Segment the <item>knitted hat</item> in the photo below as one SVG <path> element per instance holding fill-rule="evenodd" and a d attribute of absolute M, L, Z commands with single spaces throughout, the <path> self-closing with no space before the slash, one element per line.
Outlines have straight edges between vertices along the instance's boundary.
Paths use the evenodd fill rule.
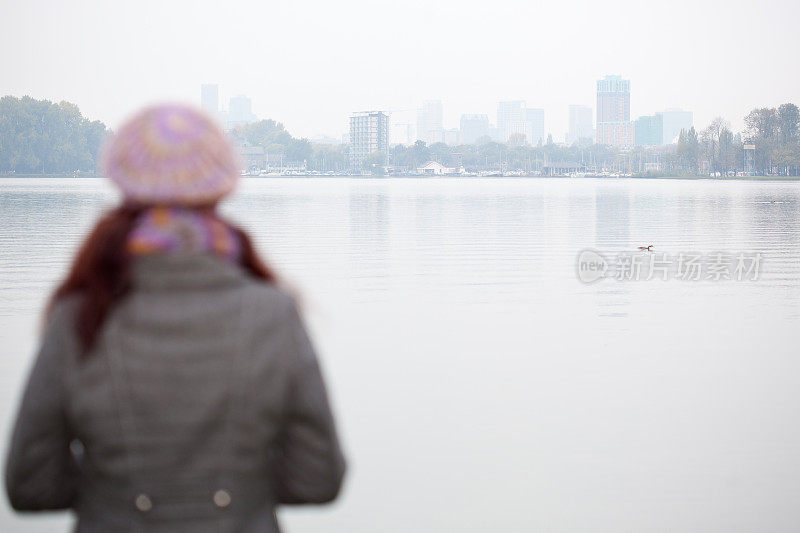
<path fill-rule="evenodd" d="M 184 105 L 156 105 L 140 111 L 125 123 L 108 141 L 103 152 L 102 167 L 104 172 L 121 190 L 126 200 L 146 204 L 163 204 L 200 205 L 213 203 L 232 191 L 239 177 L 239 165 L 232 147 L 224 134 L 212 120 L 199 111 Z"/>

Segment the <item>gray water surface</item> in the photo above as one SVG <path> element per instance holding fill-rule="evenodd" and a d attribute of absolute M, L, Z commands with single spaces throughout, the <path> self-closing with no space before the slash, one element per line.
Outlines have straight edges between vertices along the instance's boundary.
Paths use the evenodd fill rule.
<path fill-rule="evenodd" d="M 246 179 L 236 196 L 224 205 L 224 211 L 251 231 L 264 255 L 299 292 L 328 379 L 351 468 L 342 498 L 331 507 L 280 511 L 289 532 L 438 532 L 799 531 L 800 513 L 800 183 L 608 179 L 281 179 Z M 95 179 L 1 179 L 0 192 L 0 426 L 4 430 L 2 450 L 20 390 L 35 351 L 41 308 L 97 214 L 117 200 L 110 187 Z M 576 278 L 576 256 L 586 248 L 611 253 L 631 251 L 647 243 L 663 254 L 760 252 L 762 259 L 758 280 L 604 280 L 585 285 Z M 68 515 L 35 518 L 14 516 L 5 502 L 0 507 L 1 531 L 65 531 Z"/>

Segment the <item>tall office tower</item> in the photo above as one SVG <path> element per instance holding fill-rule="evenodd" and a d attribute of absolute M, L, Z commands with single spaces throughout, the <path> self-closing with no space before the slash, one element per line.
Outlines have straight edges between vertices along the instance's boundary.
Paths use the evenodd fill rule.
<path fill-rule="evenodd" d="M 461 142 L 465 144 L 475 144 L 477 140 L 490 135 L 490 129 L 488 116 L 484 114 L 465 114 L 461 116 L 460 123 Z"/>
<path fill-rule="evenodd" d="M 233 127 L 257 121 L 257 117 L 252 113 L 251 106 L 251 99 L 243 95 L 238 95 L 229 99 L 228 127 Z"/>
<path fill-rule="evenodd" d="M 630 120 L 630 81 L 622 79 L 621 76 L 607 76 L 603 79 L 597 81 L 597 143 L 624 148 L 630 148 L 634 146 L 634 127 Z"/>
<path fill-rule="evenodd" d="M 659 146 L 664 144 L 663 139 L 663 116 L 661 112 L 654 115 L 644 116 L 638 118 L 634 123 L 635 131 L 635 146 Z"/>
<path fill-rule="evenodd" d="M 219 89 L 217 84 L 201 84 L 201 107 L 210 117 L 218 118 L 219 110 Z"/>
<path fill-rule="evenodd" d="M 525 135 L 526 141 L 530 142 L 532 132 L 526 114 L 525 101 L 507 101 L 498 103 L 497 116 L 497 123 L 500 142 L 506 143 L 512 134 L 520 134 Z"/>
<path fill-rule="evenodd" d="M 544 119 L 544 110 L 536 108 L 527 108 L 525 101 L 509 101 L 498 103 L 497 119 L 500 142 L 508 142 L 512 135 L 516 136 L 523 135 L 526 143 L 535 145 L 545 140 Z"/>
<path fill-rule="evenodd" d="M 693 112 L 679 109 L 666 109 L 663 113 L 663 143 L 668 144 L 676 143 L 682 129 L 689 130 L 693 125 Z"/>
<path fill-rule="evenodd" d="M 567 137 L 567 142 L 571 144 L 581 139 L 586 139 L 593 140 L 594 136 L 593 128 L 592 111 L 591 107 L 580 105 L 569 105 L 569 131 Z"/>
<path fill-rule="evenodd" d="M 527 140 L 531 145 L 537 145 L 545 142 L 545 126 L 544 128 L 545 113 L 544 109 L 534 108 L 526 108 L 526 118 L 530 128 L 530 135 Z"/>
<path fill-rule="evenodd" d="M 389 116 L 381 111 L 366 111 L 352 114 L 350 118 L 350 138 L 349 165 L 351 170 L 360 171 L 364 169 L 364 163 L 373 152 L 383 152 L 387 157 L 389 153 Z"/>
<path fill-rule="evenodd" d="M 417 121 L 417 139 L 425 142 L 429 145 L 434 143 L 443 142 L 443 108 L 441 100 L 430 100 L 424 102 L 418 112 Z"/>

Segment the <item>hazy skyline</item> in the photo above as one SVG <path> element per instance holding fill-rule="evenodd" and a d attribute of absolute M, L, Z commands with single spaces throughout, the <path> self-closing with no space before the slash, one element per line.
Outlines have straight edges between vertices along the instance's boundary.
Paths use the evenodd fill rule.
<path fill-rule="evenodd" d="M 673 107 L 692 110 L 696 127 L 703 127 L 718 114 L 731 121 L 734 130 L 741 130 L 743 116 L 753 108 L 800 101 L 800 71 L 796 66 L 800 35 L 796 29 L 800 6 L 792 0 L 773 0 L 757 4 L 741 1 L 681 0 L 659 5 L 625 0 L 600 3 L 585 1 L 543 5 L 514 1 L 476 5 L 446 0 L 439 3 L 367 1 L 289 5 L 243 2 L 137 2 L 134 6 L 93 1 L 9 3 L 0 6 L 3 71 L 0 93 L 75 102 L 88 118 L 102 120 L 113 128 L 131 111 L 152 101 L 177 100 L 199 105 L 201 83 L 218 83 L 223 104 L 236 93 L 251 97 L 255 114 L 282 122 L 293 135 L 309 137 L 324 134 L 339 138 L 347 129 L 350 112 L 371 109 L 415 109 L 425 100 L 442 100 L 444 128 L 457 128 L 461 114 L 484 113 L 495 123 L 498 100 L 523 100 L 546 111 L 545 130 L 561 141 L 568 128 L 568 104 L 595 106 L 596 79 L 615 73 L 631 80 L 631 119 Z"/>

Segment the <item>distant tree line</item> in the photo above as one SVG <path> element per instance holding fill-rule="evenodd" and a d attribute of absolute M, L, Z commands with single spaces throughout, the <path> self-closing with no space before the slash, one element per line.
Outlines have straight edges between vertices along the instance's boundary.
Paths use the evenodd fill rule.
<path fill-rule="evenodd" d="M 744 172 L 765 175 L 798 175 L 800 171 L 800 111 L 795 104 L 788 103 L 775 108 L 759 108 L 752 111 L 744 118 L 745 130 L 742 134 L 734 134 L 730 129 L 729 123 L 720 117 L 715 118 L 710 125 L 698 134 L 693 128 L 680 134 L 675 157 L 671 162 L 675 168 L 688 172 L 715 175 L 726 175 Z"/>
<path fill-rule="evenodd" d="M 285 164 L 294 164 L 303 163 L 310 170 L 326 171 L 330 170 L 341 171 L 346 170 L 347 158 L 347 147 L 343 145 L 327 144 L 312 144 L 308 139 L 292 137 L 282 124 L 270 119 L 235 127 L 231 132 L 234 137 L 246 141 L 253 146 L 262 146 L 271 158 L 280 157 Z"/>
<path fill-rule="evenodd" d="M 775 108 L 756 108 L 745 117 L 745 132 L 733 134 L 728 123 L 719 116 L 699 132 L 692 128 L 680 132 L 677 144 L 659 147 L 637 147 L 627 150 L 592 143 L 590 139 L 582 139 L 568 146 L 554 143 L 551 136 L 537 146 L 527 145 L 524 139 L 517 138 L 508 143 L 498 143 L 485 136 L 472 145 L 453 146 L 442 143 L 426 144 L 422 140 L 410 145 L 397 144 L 391 147 L 389 154 L 373 153 L 367 159 L 362 170 L 381 175 L 386 165 L 398 172 L 415 170 L 429 161 L 436 161 L 448 167 L 462 166 L 468 171 L 490 170 L 536 172 L 565 163 L 579 166 L 591 172 L 604 170 L 637 174 L 700 175 L 734 175 L 743 173 L 767 175 L 800 175 L 800 112 L 795 104 L 788 103 Z M 0 172 L 41 173 L 94 172 L 96 167 L 99 149 L 108 131 L 103 122 L 85 119 L 75 104 L 6 96 L 0 99 Z M 234 128 L 230 135 L 255 146 L 262 146 L 271 158 L 278 156 L 286 163 L 304 163 L 309 170 L 347 170 L 348 148 L 347 144 L 313 144 L 307 139 L 293 137 L 282 124 L 273 120 L 262 120 Z"/>
<path fill-rule="evenodd" d="M 411 145 L 396 145 L 392 147 L 390 163 L 398 170 L 413 170 L 420 167 L 428 161 L 436 161 L 448 167 L 462 166 L 469 171 L 493 170 L 512 171 L 538 171 L 545 165 L 568 161 L 582 164 L 586 166 L 604 166 L 616 164 L 617 151 L 607 146 L 595 145 L 589 140 L 577 142 L 570 146 L 555 144 L 550 137 L 547 142 L 539 146 L 532 146 L 519 143 L 500 143 L 493 141 L 488 136 L 477 140 L 476 144 L 453 146 L 442 143 L 428 145 L 421 140 Z"/>
<path fill-rule="evenodd" d="M 269 119 L 235 127 L 232 131 L 232 135 L 237 138 L 242 139 L 255 146 L 262 146 L 268 154 L 283 156 L 287 162 L 303 162 L 312 158 L 313 150 L 310 142 L 306 139 L 298 139 L 291 136 L 281 123 Z"/>
<path fill-rule="evenodd" d="M 77 172 L 96 173 L 99 153 L 106 135 L 110 132 L 102 122 L 87 120 L 75 104 L 63 101 L 57 104 L 47 100 L 37 100 L 27 96 L 20 98 L 5 96 L 0 99 L 0 173 L 14 172 L 21 174 L 63 174 Z M 307 140 L 292 137 L 282 124 L 272 120 L 264 120 L 234 128 L 230 135 L 253 145 L 263 146 L 268 154 L 281 157 L 288 163 L 304 161 L 309 169 L 320 170 L 344 170 L 346 166 L 346 145 L 312 144 Z"/>
<path fill-rule="evenodd" d="M 729 123 L 720 117 L 715 118 L 710 125 L 698 133 L 694 128 L 681 131 L 677 144 L 659 147 L 638 147 L 628 150 L 593 144 L 586 138 L 569 145 L 554 144 L 550 135 L 546 143 L 535 146 L 525 145 L 524 140 L 511 139 L 509 143 L 495 143 L 488 137 L 481 138 L 473 145 L 450 146 L 442 143 L 428 145 L 421 141 L 408 145 L 396 145 L 391 148 L 390 164 L 401 170 L 416 169 L 432 159 L 446 166 L 462 165 L 467 171 L 502 170 L 536 171 L 555 164 L 566 162 L 577 164 L 594 171 L 607 170 L 637 174 L 701 175 L 734 175 L 744 173 L 766 175 L 800 175 L 800 113 L 796 105 L 789 103 L 775 108 L 755 109 L 745 117 L 745 131 L 741 134 L 733 134 Z M 652 166 L 657 167 L 658 171 L 647 170 Z"/>
<path fill-rule="evenodd" d="M 755 145 L 754 153 L 756 170 L 763 173 L 786 175 L 797 175 L 800 168 L 800 111 L 795 104 L 784 104 L 776 108 L 761 108 L 751 111 L 745 118 L 746 130 L 745 134 L 747 143 Z"/>
<path fill-rule="evenodd" d="M 83 117 L 77 106 L 64 100 L 58 104 L 45 100 L 37 100 L 27 96 L 20 98 L 5 96 L 0 99 L 0 172 L 35 173 L 69 173 L 77 171 L 92 172 L 96 170 L 99 150 L 108 131 L 101 121 L 91 121 Z"/>

